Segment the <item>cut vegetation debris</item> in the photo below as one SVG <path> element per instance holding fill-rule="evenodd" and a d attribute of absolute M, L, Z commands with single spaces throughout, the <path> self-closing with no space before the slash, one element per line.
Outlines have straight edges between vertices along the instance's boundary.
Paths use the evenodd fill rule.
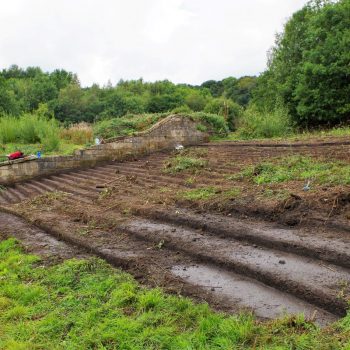
<path fill-rule="evenodd" d="M 287 157 L 282 157 L 263 162 L 257 165 L 248 167 L 239 173 L 227 178 L 234 180 L 242 178 L 249 178 L 257 184 L 267 184 L 303 180 L 326 185 L 346 185 L 350 184 L 350 165 L 342 161 L 330 160 L 324 161 L 306 156 L 289 156 Z"/>
<path fill-rule="evenodd" d="M 185 156 L 183 156 L 179 155 L 172 158 L 164 164 L 164 171 L 167 173 L 176 173 L 185 171 L 189 171 L 194 173 L 201 169 L 202 169 L 207 166 L 208 162 L 207 160 Z"/>
<path fill-rule="evenodd" d="M 221 198 L 222 200 L 229 199 L 234 199 L 240 195 L 241 191 L 239 188 L 234 188 L 227 190 L 222 190 L 218 188 L 210 187 L 206 187 L 204 188 L 199 188 L 183 191 L 178 194 L 178 199 L 184 199 L 192 201 L 199 201 L 208 200 Z"/>
<path fill-rule="evenodd" d="M 216 188 L 211 187 L 208 187 L 204 188 L 199 188 L 180 192 L 179 197 L 182 198 L 192 201 L 204 200 L 209 199 L 213 197 L 218 193 Z"/>
<path fill-rule="evenodd" d="M 282 319 L 266 323 L 257 322 L 250 314 L 228 316 L 211 311 L 206 304 L 195 304 L 187 298 L 166 295 L 159 289 L 148 289 L 140 287 L 131 276 L 113 268 L 100 259 L 78 260 L 68 260 L 60 264 L 43 268 L 42 263 L 38 257 L 25 254 L 14 239 L 0 242 L 0 349 L 172 349 L 176 350 L 183 349 L 346 349 L 350 346 L 349 315 L 333 326 L 323 330 L 306 321 L 302 316 Z"/>

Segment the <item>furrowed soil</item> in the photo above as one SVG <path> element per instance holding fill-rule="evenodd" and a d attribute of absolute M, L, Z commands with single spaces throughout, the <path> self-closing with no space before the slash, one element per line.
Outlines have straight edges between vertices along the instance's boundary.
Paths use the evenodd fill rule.
<path fill-rule="evenodd" d="M 250 167 L 256 167 L 263 161 L 283 163 L 283 157 L 302 156 L 315 162 L 333 161 L 349 162 L 350 143 L 342 138 L 309 142 L 279 143 L 263 143 L 221 142 L 205 144 L 176 153 L 158 153 L 120 163 L 114 162 L 91 169 L 79 170 L 20 183 L 1 191 L 0 233 L 17 237 L 30 252 L 59 259 L 94 254 L 131 273 L 140 281 L 149 286 L 161 286 L 170 292 L 191 296 L 199 300 L 206 300 L 216 309 L 232 312 L 251 309 L 259 318 L 274 318 L 282 315 L 304 312 L 306 316 L 322 325 L 332 322 L 346 313 L 350 292 L 350 240 L 349 236 L 350 198 L 349 185 L 337 182 L 319 184 L 312 180 L 310 190 L 305 191 L 305 181 L 297 178 L 282 182 L 258 184 L 242 174 Z"/>

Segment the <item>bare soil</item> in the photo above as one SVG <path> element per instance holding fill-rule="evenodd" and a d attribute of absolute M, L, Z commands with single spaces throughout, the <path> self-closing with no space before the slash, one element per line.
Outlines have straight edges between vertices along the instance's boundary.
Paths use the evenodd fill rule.
<path fill-rule="evenodd" d="M 175 173 L 167 172 L 172 153 L 156 153 L 141 159 L 109 164 L 92 169 L 80 170 L 21 183 L 1 193 L 0 232 L 14 236 L 23 241 L 26 247 L 36 253 L 64 258 L 94 254 L 130 272 L 139 280 L 149 286 L 161 286 L 170 292 L 188 295 L 200 300 L 206 300 L 216 309 L 232 312 L 242 309 L 252 310 L 259 318 L 273 318 L 286 313 L 294 314 L 301 312 L 323 324 L 330 322 L 345 314 L 349 297 L 350 269 L 349 205 L 350 197 L 349 186 L 318 187 L 309 192 L 302 191 L 303 183 L 296 181 L 269 186 L 270 197 L 265 195 L 266 189 L 244 180 L 232 181 L 230 177 L 249 165 L 253 165 L 265 159 L 294 154 L 303 154 L 319 159 L 332 159 L 349 160 L 350 145 L 345 139 L 306 143 L 302 141 L 290 144 L 224 142 L 208 144 L 186 150 L 188 156 L 204 158 L 209 164 L 201 170 Z M 183 195 L 186 191 L 203 188 L 215 188 L 215 196 L 202 200 L 187 200 Z"/>

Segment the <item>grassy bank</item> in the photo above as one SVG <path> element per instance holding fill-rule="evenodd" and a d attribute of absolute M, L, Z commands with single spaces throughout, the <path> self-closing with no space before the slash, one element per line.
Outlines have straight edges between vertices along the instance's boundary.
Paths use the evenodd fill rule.
<path fill-rule="evenodd" d="M 25 254 L 13 239 L 0 242 L 0 349 L 174 349 L 333 349 L 350 349 L 350 316 L 327 329 L 321 330 L 311 323 L 305 322 L 302 316 L 295 318 L 287 318 L 267 323 L 259 323 L 249 314 L 230 316 L 212 312 L 206 304 L 195 304 L 185 297 L 165 295 L 160 289 L 145 289 L 138 285 L 131 276 L 114 269 L 99 259 L 65 261 L 55 266 L 44 267 L 37 257 Z"/>
<path fill-rule="evenodd" d="M 96 123 L 93 127 L 94 129 L 94 134 L 105 139 L 123 136 L 133 135 L 135 133 L 147 130 L 156 123 L 161 120 L 172 114 L 169 112 L 168 113 L 140 114 L 129 114 L 122 117 L 106 119 Z M 219 135 L 224 136 L 229 132 L 228 125 L 224 117 L 214 114 L 199 112 L 194 113 L 179 113 L 179 115 L 189 118 L 197 123 L 198 130 L 211 133 L 213 135 Z"/>
<path fill-rule="evenodd" d="M 56 154 L 65 155 L 70 154 L 76 149 L 91 145 L 96 137 L 107 139 L 122 136 L 128 136 L 148 129 L 163 118 L 167 117 L 171 113 L 155 114 L 141 114 L 135 115 L 129 114 L 123 117 L 113 118 L 102 120 L 94 124 L 81 123 L 65 127 L 59 124 L 55 119 L 46 117 L 45 115 L 35 114 L 24 114 L 19 117 L 7 116 L 0 116 L 0 161 L 5 160 L 7 154 L 15 151 L 20 150 L 26 154 L 35 154 L 40 150 L 43 156 L 47 155 Z M 184 115 L 197 123 L 198 130 L 207 131 L 214 135 L 227 135 L 228 131 L 227 123 L 223 117 L 213 114 L 199 112 Z"/>
<path fill-rule="evenodd" d="M 65 128 L 61 126 L 55 119 L 35 114 L 24 114 L 19 117 L 4 116 L 0 117 L 0 161 L 6 160 L 6 155 L 20 149 L 25 155 L 35 154 L 40 150 L 43 156 L 55 154 L 66 155 L 73 153 L 77 149 L 92 143 L 93 139 L 93 132 L 91 126 L 85 123 L 82 123 Z"/>

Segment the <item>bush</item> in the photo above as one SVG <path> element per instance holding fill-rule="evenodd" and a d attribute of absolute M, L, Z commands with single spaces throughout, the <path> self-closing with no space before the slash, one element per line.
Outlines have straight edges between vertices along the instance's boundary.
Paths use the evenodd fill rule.
<path fill-rule="evenodd" d="M 350 36 L 350 2 L 346 0 L 333 1 L 329 0 L 311 0 L 302 9 L 293 14 L 284 27 L 284 32 L 277 36 L 275 47 L 270 51 L 268 69 L 259 78 L 253 99 L 255 103 L 271 109 L 276 101 L 281 100 L 288 109 L 289 114 L 298 126 L 315 128 L 322 125 L 328 127 L 348 123 L 350 119 L 350 105 L 349 101 L 350 87 L 349 81 L 350 71 L 349 58 Z"/>
<path fill-rule="evenodd" d="M 208 162 L 207 160 L 196 158 L 183 156 L 179 155 L 174 158 L 172 158 L 170 162 L 166 162 L 164 166 L 164 171 L 168 173 L 176 173 L 184 171 L 189 170 L 194 172 L 203 168 L 207 166 Z"/>
<path fill-rule="evenodd" d="M 45 150 L 48 151 L 56 150 L 59 145 L 59 125 L 55 119 L 50 119 L 34 114 L 30 114 L 23 114 L 19 117 L 4 116 L 0 118 L 0 142 L 5 144 L 8 143 L 38 143 L 40 142 L 46 145 Z"/>
<path fill-rule="evenodd" d="M 207 102 L 207 98 L 204 96 L 198 91 L 193 91 L 186 97 L 185 102 L 188 107 L 193 111 L 203 111 L 204 108 Z"/>
<path fill-rule="evenodd" d="M 5 115 L 5 116 L 0 117 L 0 142 L 4 144 L 5 143 L 16 142 L 20 137 L 20 131 L 18 127 L 18 119 L 15 118 L 10 116 Z"/>
<path fill-rule="evenodd" d="M 202 112 L 197 112 L 189 115 L 190 118 L 201 123 L 201 127 L 200 125 L 199 128 L 204 130 L 203 126 L 205 127 L 208 132 L 214 135 L 225 135 L 229 132 L 229 128 L 227 123 L 224 117 L 219 115 Z"/>
<path fill-rule="evenodd" d="M 230 100 L 222 98 L 217 98 L 211 100 L 205 107 L 204 112 L 215 114 L 222 116 L 226 119 L 228 126 L 231 131 L 235 130 L 236 124 L 237 119 L 238 119 L 242 112 L 242 108 L 236 103 Z"/>
<path fill-rule="evenodd" d="M 273 112 L 261 112 L 257 110 L 254 106 L 250 106 L 243 114 L 239 122 L 239 126 L 237 132 L 239 136 L 246 139 L 257 138 L 263 138 L 280 137 L 288 135 L 292 132 L 292 126 L 290 118 L 288 114 L 285 109 L 280 107 L 275 109 Z"/>
<path fill-rule="evenodd" d="M 178 107 L 177 107 L 172 110 L 171 113 L 178 114 L 189 114 L 193 112 L 189 106 L 185 105 L 182 106 Z"/>

